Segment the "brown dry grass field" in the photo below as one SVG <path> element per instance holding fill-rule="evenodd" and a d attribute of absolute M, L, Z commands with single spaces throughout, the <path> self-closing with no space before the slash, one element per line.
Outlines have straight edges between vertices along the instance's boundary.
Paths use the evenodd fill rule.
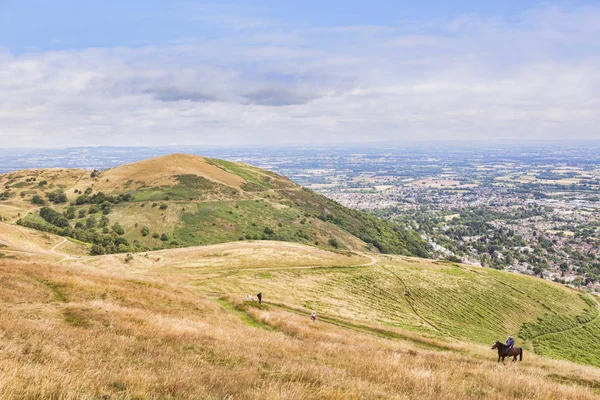
<path fill-rule="evenodd" d="M 40 251 L 38 261 L 27 261 L 26 253 L 15 253 L 16 259 L 0 259 L 0 399 L 6 399 L 437 399 L 596 399 L 600 389 L 600 369 L 540 357 L 526 351 L 523 363 L 498 364 L 489 346 L 442 339 L 385 326 L 374 321 L 357 325 L 326 318 L 311 323 L 308 314 L 267 301 L 263 305 L 246 301 L 237 293 L 216 293 L 212 276 L 223 280 L 224 275 L 265 277 L 295 272 L 328 270 L 327 265 L 355 269 L 378 261 L 390 266 L 410 264 L 425 272 L 446 271 L 447 266 L 410 258 L 336 253 L 289 243 L 249 242 L 136 254 L 127 264 L 121 255 L 58 260 L 56 254 Z M 39 249 L 53 248 L 55 239 L 36 238 Z M 354 305 L 345 304 L 350 312 Z"/>

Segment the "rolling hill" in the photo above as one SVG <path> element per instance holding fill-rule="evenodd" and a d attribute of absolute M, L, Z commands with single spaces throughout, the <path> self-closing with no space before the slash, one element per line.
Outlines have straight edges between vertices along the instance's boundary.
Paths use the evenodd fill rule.
<path fill-rule="evenodd" d="M 248 165 L 192 156 L 172 155 L 102 171 L 64 170 L 20 171 L 0 176 L 4 190 L 0 213 L 0 399 L 43 398 L 70 399 L 193 398 L 304 398 L 495 399 L 499 398 L 592 399 L 600 395 L 600 319 L 596 297 L 540 279 L 493 270 L 413 257 L 427 255 L 427 246 L 412 233 L 341 205 L 300 187 L 279 175 Z M 523 363 L 498 365 L 489 344 L 512 333 L 526 350 Z M 262 305 L 246 299 L 260 291 L 265 296 Z M 309 317 L 314 310 L 319 315 L 316 324 Z"/>
<path fill-rule="evenodd" d="M 595 399 L 600 393 L 600 369 L 535 355 L 529 344 L 522 363 L 498 365 L 489 342 L 513 331 L 536 333 L 564 329 L 556 318 L 577 323 L 568 340 L 558 334 L 558 347 L 598 356 L 596 342 L 576 333 L 591 323 L 576 318 L 590 313 L 590 305 L 579 292 L 534 278 L 413 258 L 366 253 L 342 254 L 296 243 L 264 241 L 238 242 L 191 248 L 168 249 L 133 255 L 131 259 L 122 254 L 61 258 L 46 250 L 61 238 L 48 233 L 39 241 L 38 232 L 16 226 L 13 231 L 0 235 L 4 243 L 17 236 L 33 240 L 31 251 L 8 249 L 0 264 L 0 398 L 9 400 L 25 398 L 88 399 L 179 399 L 183 398 L 308 399 L 371 398 L 428 399 Z M 262 290 L 265 302 L 246 301 L 246 296 Z M 317 322 L 311 322 L 309 316 L 314 309 L 318 314 Z M 551 355 L 566 358 L 566 353 Z"/>
<path fill-rule="evenodd" d="M 66 169 L 18 171 L 0 176 L 0 184 L 4 189 L 0 202 L 0 217 L 7 221 L 72 238 L 90 245 L 93 254 L 132 252 L 220 243 L 241 240 L 273 240 L 295 242 L 331 249 L 365 251 L 421 256 L 428 256 L 428 246 L 417 234 L 362 212 L 348 209 L 333 201 L 304 188 L 275 173 L 244 164 L 195 156 L 177 154 L 138 162 L 103 171 L 70 170 Z"/>

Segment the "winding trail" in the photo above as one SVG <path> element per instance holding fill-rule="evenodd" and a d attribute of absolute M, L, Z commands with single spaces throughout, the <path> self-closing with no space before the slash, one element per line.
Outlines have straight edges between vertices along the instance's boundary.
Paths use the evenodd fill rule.
<path fill-rule="evenodd" d="M 383 266 L 381 267 L 399 280 L 403 287 L 403 295 L 405 300 L 415 315 L 428 325 L 437 331 L 442 332 L 440 329 L 420 314 L 419 313 L 414 306 L 409 300 L 409 296 L 407 296 L 406 289 L 407 287 L 403 280 L 394 272 L 387 267 Z"/>
<path fill-rule="evenodd" d="M 575 326 L 566 329 L 550 332 L 544 333 L 534 337 L 531 340 L 532 345 L 534 345 L 534 341 L 541 338 L 557 334 L 561 334 L 577 329 L 584 327 L 597 321 L 600 317 L 600 312 L 597 312 L 595 317 L 589 321 L 582 323 L 578 324 Z M 598 310 L 598 306 L 596 303 L 596 307 Z"/>
<path fill-rule="evenodd" d="M 16 218 L 10 223 L 15 224 L 20 219 L 22 219 L 26 217 L 30 212 L 35 211 L 41 209 L 41 207 L 35 207 L 28 210 L 27 210 L 25 214 Z"/>
<path fill-rule="evenodd" d="M 51 248 L 51 252 L 59 256 L 64 257 L 58 261 L 61 262 L 66 260 L 77 259 L 77 258 L 65 253 L 63 253 L 56 251 L 56 249 L 68 241 L 68 239 L 63 237 L 63 240 Z"/>
<path fill-rule="evenodd" d="M 67 241 L 67 239 L 63 237 L 62 241 L 57 244 L 56 245 L 52 247 L 50 251 L 55 254 L 60 255 L 65 255 L 64 253 L 60 253 L 56 252 L 56 249 Z"/>

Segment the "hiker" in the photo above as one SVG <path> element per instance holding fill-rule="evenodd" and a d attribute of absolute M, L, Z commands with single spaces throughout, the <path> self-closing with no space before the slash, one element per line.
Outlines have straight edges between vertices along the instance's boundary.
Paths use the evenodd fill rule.
<path fill-rule="evenodd" d="M 253 296 L 250 294 L 248 294 L 247 299 L 249 301 L 253 301 Z"/>
<path fill-rule="evenodd" d="M 514 343 L 513 335 L 509 335 L 508 339 L 507 339 L 506 344 L 508 347 L 508 351 L 506 352 L 510 352 L 514 346 L 515 341 Z"/>
<path fill-rule="evenodd" d="M 257 296 L 259 304 L 263 303 L 262 302 L 262 292 L 260 293 L 258 293 Z"/>
<path fill-rule="evenodd" d="M 312 321 L 316 321 L 317 316 L 316 312 L 313 312 L 311 315 L 311 319 Z"/>

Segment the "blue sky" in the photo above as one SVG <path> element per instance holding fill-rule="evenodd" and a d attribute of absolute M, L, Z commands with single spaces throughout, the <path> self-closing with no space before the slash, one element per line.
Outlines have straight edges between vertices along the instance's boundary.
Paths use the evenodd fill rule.
<path fill-rule="evenodd" d="M 205 144 L 214 145 L 341 143 L 379 141 L 522 139 L 600 139 L 600 40 L 600 6 L 598 2 L 470 1 L 274 1 L 117 1 L 113 0 L 57 1 L 0 0 L 0 147 L 61 147 L 69 145 Z"/>
<path fill-rule="evenodd" d="M 0 37 L 3 46 L 17 52 L 38 49 L 78 49 L 92 47 L 135 46 L 163 44 L 187 38 L 210 38 L 221 33 L 221 27 L 194 19 L 193 16 L 224 16 L 251 21 L 276 21 L 298 26 L 315 27 L 349 26 L 356 25 L 391 26 L 471 14 L 510 17 L 532 8 L 543 6 L 544 2 L 523 0 L 485 1 L 428 1 L 378 0 L 362 1 L 324 0 L 283 1 L 279 0 L 199 2 L 188 1 L 134 0 L 121 1 L 111 0 L 53 0 L 0 0 Z"/>

